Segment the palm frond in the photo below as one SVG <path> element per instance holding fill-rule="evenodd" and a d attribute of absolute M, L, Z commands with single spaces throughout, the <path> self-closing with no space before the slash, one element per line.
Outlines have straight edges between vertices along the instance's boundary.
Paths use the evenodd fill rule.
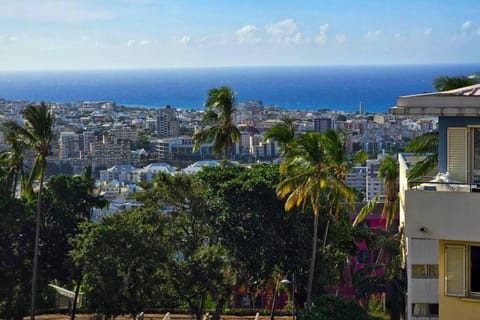
<path fill-rule="evenodd" d="M 378 196 L 377 196 L 373 199 L 372 199 L 364 206 L 362 208 L 355 218 L 352 224 L 354 227 L 363 222 L 368 215 L 372 214 L 374 210 L 378 203 Z"/>
<path fill-rule="evenodd" d="M 421 177 L 427 175 L 430 171 L 431 173 L 432 169 L 437 167 L 438 165 L 438 153 L 436 153 L 428 156 L 422 160 L 416 163 L 410 170 L 408 174 L 408 180 L 414 180 Z"/>
<path fill-rule="evenodd" d="M 414 138 L 409 142 L 405 148 L 405 152 L 412 152 L 416 154 L 423 154 L 432 152 L 436 152 L 438 150 L 439 136 L 438 130 L 434 132 L 430 132 Z"/>

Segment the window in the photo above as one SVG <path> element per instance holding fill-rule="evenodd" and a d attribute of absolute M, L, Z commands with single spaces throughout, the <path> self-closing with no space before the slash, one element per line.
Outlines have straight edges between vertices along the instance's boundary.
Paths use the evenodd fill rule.
<path fill-rule="evenodd" d="M 439 314 L 439 306 L 438 304 L 420 303 L 413 303 L 412 306 L 412 315 L 415 316 L 438 316 Z"/>
<path fill-rule="evenodd" d="M 437 278 L 438 276 L 438 264 L 413 264 L 412 267 L 412 277 L 430 277 Z"/>
<path fill-rule="evenodd" d="M 464 296 L 469 295 L 476 296 L 480 296 L 480 246 L 454 245 L 446 245 L 445 250 L 445 294 L 452 296 Z"/>

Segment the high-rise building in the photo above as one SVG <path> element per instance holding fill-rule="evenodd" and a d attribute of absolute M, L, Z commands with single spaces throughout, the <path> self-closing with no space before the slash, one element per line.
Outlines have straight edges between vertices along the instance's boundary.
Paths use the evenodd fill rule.
<path fill-rule="evenodd" d="M 93 131 L 84 131 L 83 133 L 79 135 L 79 140 L 80 154 L 82 159 L 87 157 L 87 156 L 91 155 L 91 148 L 92 142 L 93 144 L 95 140 L 95 136 Z"/>
<path fill-rule="evenodd" d="M 164 108 L 159 110 L 157 116 L 157 137 L 162 138 L 170 137 L 174 137 L 178 136 L 180 131 L 179 127 L 179 123 L 176 110 L 169 105 Z"/>
<path fill-rule="evenodd" d="M 314 121 L 314 130 L 315 132 L 324 133 L 328 130 L 331 129 L 335 129 L 335 123 L 334 119 L 330 118 L 315 118 Z"/>
<path fill-rule="evenodd" d="M 365 109 L 363 101 L 360 101 L 359 108 L 359 114 L 361 114 L 361 115 L 365 113 Z"/>
<path fill-rule="evenodd" d="M 78 158 L 80 157 L 80 153 L 79 134 L 72 132 L 61 132 L 58 142 L 59 144 L 59 159 L 63 159 Z"/>

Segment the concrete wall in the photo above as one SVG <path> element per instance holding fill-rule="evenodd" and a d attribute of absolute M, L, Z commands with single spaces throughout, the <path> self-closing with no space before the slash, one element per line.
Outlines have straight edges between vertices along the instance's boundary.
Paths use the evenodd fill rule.
<path fill-rule="evenodd" d="M 462 192 L 446 192 L 414 190 L 405 190 L 405 210 L 404 212 L 406 224 L 405 225 L 405 237 L 470 241 L 478 241 L 480 238 L 479 228 L 480 224 L 480 193 Z"/>

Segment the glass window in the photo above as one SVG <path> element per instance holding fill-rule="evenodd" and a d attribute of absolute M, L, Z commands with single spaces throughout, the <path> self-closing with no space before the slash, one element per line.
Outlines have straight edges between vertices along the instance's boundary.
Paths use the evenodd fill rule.
<path fill-rule="evenodd" d="M 470 249 L 470 290 L 471 292 L 480 293 L 480 247 L 478 246 L 471 246 Z"/>
<path fill-rule="evenodd" d="M 413 264 L 412 267 L 412 277 L 438 277 L 438 264 Z"/>
<path fill-rule="evenodd" d="M 413 303 L 412 306 L 412 315 L 415 316 L 438 316 L 438 311 L 439 307 L 438 304 L 420 303 Z"/>

